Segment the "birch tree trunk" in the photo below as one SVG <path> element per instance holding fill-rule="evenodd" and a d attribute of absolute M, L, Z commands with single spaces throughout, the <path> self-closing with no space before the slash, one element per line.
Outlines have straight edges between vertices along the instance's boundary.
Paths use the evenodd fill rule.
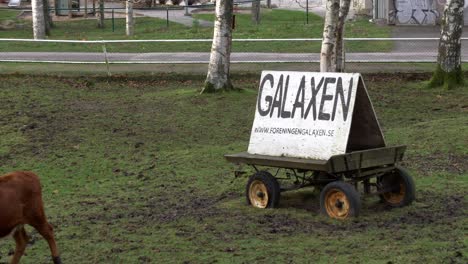
<path fill-rule="evenodd" d="M 104 0 L 99 0 L 98 2 L 99 8 L 99 12 L 97 14 L 98 24 L 98 28 L 104 28 Z"/>
<path fill-rule="evenodd" d="M 126 35 L 129 36 L 133 36 L 134 32 L 134 19 L 133 4 L 133 0 L 126 0 Z"/>
<path fill-rule="evenodd" d="M 216 4 L 215 15 L 214 32 L 210 58 L 207 76 L 202 92 L 214 92 L 233 89 L 230 79 L 229 71 L 230 69 L 230 58 L 232 38 L 232 22 L 233 0 L 218 0 Z"/>
<path fill-rule="evenodd" d="M 320 72 L 332 72 L 336 71 L 336 60 L 334 60 L 336 57 L 336 38 L 337 36 L 336 31 L 339 14 L 340 0 L 327 0 L 324 26 L 323 35 L 320 58 Z"/>
<path fill-rule="evenodd" d="M 256 25 L 260 24 L 260 0 L 254 0 L 252 3 L 251 11 L 251 15 L 252 23 Z"/>
<path fill-rule="evenodd" d="M 344 35 L 344 31 L 346 18 L 349 12 L 351 0 L 341 0 L 340 3 L 339 13 L 337 26 L 336 29 L 337 33 L 336 38 L 336 54 L 335 52 L 336 60 L 336 72 L 344 72 L 345 70 L 345 58 L 344 39 L 343 41 Z"/>
<path fill-rule="evenodd" d="M 446 89 L 450 89 L 463 83 L 463 78 L 461 66 L 461 38 L 463 27 L 463 18 L 464 0 L 448 0 L 445 6 L 442 20 L 440 40 L 439 41 L 437 67 L 433 75 L 429 85 L 431 87 L 442 86 Z"/>
<path fill-rule="evenodd" d="M 33 31 L 34 39 L 44 39 L 45 37 L 45 22 L 44 13 L 43 0 L 32 0 L 31 5 L 32 3 L 32 11 L 33 27 Z"/>
<path fill-rule="evenodd" d="M 320 72 L 343 72 L 345 68 L 344 34 L 346 18 L 349 12 L 351 0 L 327 0 L 325 19 L 321 52 L 320 57 Z"/>

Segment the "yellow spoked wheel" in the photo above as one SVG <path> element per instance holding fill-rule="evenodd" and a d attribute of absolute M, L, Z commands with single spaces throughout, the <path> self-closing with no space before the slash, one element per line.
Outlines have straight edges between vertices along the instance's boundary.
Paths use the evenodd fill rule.
<path fill-rule="evenodd" d="M 379 190 L 388 190 L 390 191 L 383 192 L 380 196 L 382 200 L 387 204 L 393 207 L 400 207 L 405 206 L 410 204 L 414 201 L 415 197 L 415 185 L 413 180 L 411 176 L 403 169 L 397 166 L 394 170 L 382 176 L 377 179 L 377 185 Z"/>
<path fill-rule="evenodd" d="M 327 184 L 322 191 L 320 196 L 321 210 L 322 212 L 332 218 L 339 219 L 345 219 L 345 218 L 358 216 L 361 205 L 360 198 L 358 193 L 353 186 L 347 183 L 341 181 L 338 181 Z"/>
<path fill-rule="evenodd" d="M 265 171 L 259 171 L 249 178 L 246 188 L 246 194 L 247 202 L 253 206 L 259 208 L 273 208 L 278 206 L 280 195 L 280 187 L 278 181 L 269 173 Z"/>

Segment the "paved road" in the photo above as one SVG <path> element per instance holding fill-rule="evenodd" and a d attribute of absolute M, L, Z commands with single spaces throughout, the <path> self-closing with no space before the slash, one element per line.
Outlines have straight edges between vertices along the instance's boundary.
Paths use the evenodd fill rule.
<path fill-rule="evenodd" d="M 392 38 L 440 38 L 440 26 L 396 26 L 392 28 Z M 419 41 L 395 41 L 395 44 L 393 48 L 393 52 L 424 52 L 437 51 L 438 47 L 438 41 L 432 41 L 423 40 Z M 462 41 L 462 54 L 468 54 L 468 41 L 464 40 L 466 41 Z M 462 37 L 468 38 L 468 26 L 464 26 Z"/>
<path fill-rule="evenodd" d="M 108 53 L 108 59 L 110 63 L 159 63 L 163 64 L 188 63 L 207 63 L 209 60 L 209 53 L 205 52 L 183 52 L 179 53 Z M 78 53 L 46 52 L 2 52 L 0 55 L 0 61 L 16 61 L 20 62 L 29 61 L 38 62 L 42 61 L 63 62 L 103 63 L 105 60 L 103 53 Z M 436 52 L 429 53 L 407 52 L 393 52 L 391 53 L 348 53 L 346 58 L 347 62 L 435 62 L 437 57 Z M 266 62 L 319 62 L 319 53 L 232 53 L 231 60 L 233 63 Z M 468 62 L 468 53 L 463 53 L 462 60 Z"/>

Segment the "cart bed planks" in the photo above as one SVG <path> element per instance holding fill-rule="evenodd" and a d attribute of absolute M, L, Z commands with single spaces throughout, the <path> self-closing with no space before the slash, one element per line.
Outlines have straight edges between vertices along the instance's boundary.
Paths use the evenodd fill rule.
<path fill-rule="evenodd" d="M 330 173 L 335 173 L 365 169 L 394 164 L 402 160 L 406 146 L 397 146 L 393 147 L 388 147 L 359 151 L 343 154 L 333 156 L 327 161 L 322 160 L 306 159 L 291 157 L 280 157 L 264 155 L 250 154 L 246 152 L 225 155 L 225 158 L 230 162 L 237 164 L 255 165 L 282 168 L 307 170 L 318 171 L 324 171 Z"/>

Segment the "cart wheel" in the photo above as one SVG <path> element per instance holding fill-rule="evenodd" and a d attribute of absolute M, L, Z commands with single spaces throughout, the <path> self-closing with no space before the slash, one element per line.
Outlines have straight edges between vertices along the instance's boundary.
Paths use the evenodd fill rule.
<path fill-rule="evenodd" d="M 276 178 L 266 171 L 259 171 L 250 177 L 246 187 L 246 193 L 247 203 L 255 207 L 260 208 L 274 208 L 278 206 L 280 197 L 280 186 Z"/>
<path fill-rule="evenodd" d="M 328 184 L 324 187 L 320 195 L 321 212 L 327 215 L 332 218 L 339 219 L 344 219 L 350 217 L 355 217 L 359 215 L 361 205 L 360 196 L 353 186 L 349 184 L 342 181 L 336 181 Z"/>
<path fill-rule="evenodd" d="M 400 167 L 396 167 L 394 170 L 382 176 L 377 179 L 379 188 L 383 188 L 384 189 L 393 187 L 394 189 L 388 192 L 386 192 L 380 195 L 381 200 L 387 204 L 393 207 L 400 207 L 405 206 L 410 204 L 414 201 L 415 197 L 415 185 L 413 179 L 404 169 Z"/>

